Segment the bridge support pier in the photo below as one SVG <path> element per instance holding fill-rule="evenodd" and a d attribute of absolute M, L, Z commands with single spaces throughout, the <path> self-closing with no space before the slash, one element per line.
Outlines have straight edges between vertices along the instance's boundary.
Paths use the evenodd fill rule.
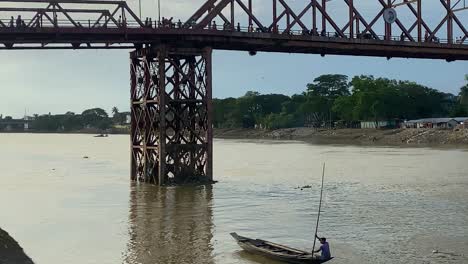
<path fill-rule="evenodd" d="M 131 179 L 160 185 L 179 184 L 196 181 L 212 182 L 213 176 L 213 168 L 212 95 L 212 48 L 200 49 L 188 49 L 174 48 L 167 46 L 158 46 L 139 49 L 130 53 L 131 67 Z"/>

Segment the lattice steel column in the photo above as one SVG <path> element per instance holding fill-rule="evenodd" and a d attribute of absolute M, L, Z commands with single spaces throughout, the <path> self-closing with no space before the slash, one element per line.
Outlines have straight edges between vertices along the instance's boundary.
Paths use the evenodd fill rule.
<path fill-rule="evenodd" d="M 212 141 L 213 137 L 212 128 L 212 70 L 212 49 L 188 49 L 172 48 L 165 46 L 159 46 L 155 48 L 144 48 L 131 53 L 131 113 L 132 118 L 131 133 L 132 150 L 131 161 L 131 179 L 162 185 L 171 184 L 178 184 L 190 181 L 212 181 Z"/>

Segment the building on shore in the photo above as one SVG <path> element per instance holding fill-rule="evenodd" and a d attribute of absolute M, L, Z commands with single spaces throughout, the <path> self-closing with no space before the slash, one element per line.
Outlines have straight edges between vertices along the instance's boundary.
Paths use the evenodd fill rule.
<path fill-rule="evenodd" d="M 390 129 L 399 128 L 401 123 L 401 121 L 396 119 L 395 120 L 391 120 L 375 121 L 361 121 L 360 124 L 360 128 L 363 129 L 369 129 L 386 128 Z"/>
<path fill-rule="evenodd" d="M 468 119 L 464 120 L 460 125 L 460 128 L 463 129 L 468 129 Z"/>
<path fill-rule="evenodd" d="M 34 121 L 34 117 L 28 116 L 24 116 L 24 118 L 20 119 L 14 119 L 10 117 L 0 118 L 0 132 L 26 132 L 31 130 L 32 128 L 32 122 Z"/>
<path fill-rule="evenodd" d="M 453 129 L 461 125 L 465 125 L 465 124 L 468 119 L 468 117 L 456 117 L 454 118 L 429 118 L 416 120 L 412 120 L 406 121 L 403 125 L 404 128 L 428 128 L 449 129 Z"/>

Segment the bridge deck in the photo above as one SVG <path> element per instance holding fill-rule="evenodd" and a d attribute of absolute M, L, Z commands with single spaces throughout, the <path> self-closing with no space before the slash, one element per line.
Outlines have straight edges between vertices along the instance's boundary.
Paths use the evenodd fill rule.
<path fill-rule="evenodd" d="M 376 1 L 373 5 L 376 13 L 365 16 L 361 5 L 353 0 L 342 0 L 337 2 L 342 10 L 349 10 L 348 17 L 339 18 L 327 8 L 327 0 L 313 0 L 298 4 L 301 12 L 294 11 L 293 4 L 283 0 L 275 1 L 263 6 L 263 10 L 272 10 L 272 18 L 256 13 L 252 0 L 207 0 L 187 21 L 173 20 L 152 21 L 148 18 L 144 21 L 132 11 L 125 1 L 63 0 L 0 0 L 0 49 L 122 49 L 137 48 L 147 44 L 157 45 L 166 44 L 181 48 L 194 48 L 209 47 L 220 50 L 229 50 L 319 54 L 415 58 L 455 60 L 468 60 L 468 31 L 466 27 L 466 18 L 462 12 L 468 8 L 459 1 L 451 4 L 450 0 L 439 0 L 439 4 L 433 6 L 446 15 L 443 19 L 430 17 L 438 26 L 429 26 L 423 14 L 423 0 Z M 400 11 L 408 17 L 399 19 L 396 12 Z M 389 13 L 395 14 L 392 21 L 384 16 Z"/>
<path fill-rule="evenodd" d="M 390 57 L 441 59 L 445 59 L 449 61 L 458 60 L 468 60 L 468 44 L 454 44 L 430 42 L 422 43 L 418 42 L 402 41 L 395 39 L 389 40 L 361 39 L 336 37 L 329 34 L 322 36 L 264 33 L 260 32 L 242 32 L 226 30 L 211 30 L 203 29 L 199 30 L 179 28 L 94 28 L 62 28 L 26 28 L 22 29 L 12 28 L 0 28 L 0 49 L 78 49 L 101 48 L 128 49 L 143 44 L 167 44 L 179 47 L 201 47 L 210 46 L 215 49 L 227 50 L 275 52 L 323 54 Z"/>

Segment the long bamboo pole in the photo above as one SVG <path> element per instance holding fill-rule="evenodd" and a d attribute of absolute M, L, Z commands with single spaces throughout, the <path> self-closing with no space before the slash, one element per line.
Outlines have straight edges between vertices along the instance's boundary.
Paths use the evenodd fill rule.
<path fill-rule="evenodd" d="M 316 241 L 318 230 L 320 217 L 321 211 L 322 202 L 323 192 L 324 181 L 325 171 L 325 162 L 323 165 L 322 177 L 321 186 L 320 198 L 319 209 L 317 219 L 315 232 L 314 237 L 314 239 L 312 251 L 312 255 L 314 254 Z"/>

